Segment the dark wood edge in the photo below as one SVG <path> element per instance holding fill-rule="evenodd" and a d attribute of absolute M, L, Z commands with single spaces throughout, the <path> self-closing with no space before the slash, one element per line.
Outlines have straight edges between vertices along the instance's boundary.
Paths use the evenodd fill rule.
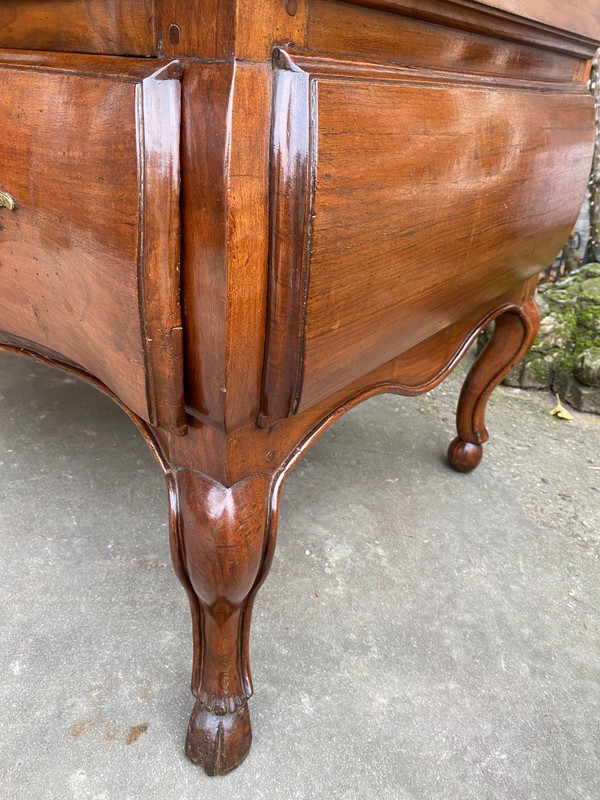
<path fill-rule="evenodd" d="M 501 10 L 485 6 L 472 0 L 337 0 L 341 2 L 376 9 L 482 34 L 498 39 L 504 39 L 585 59 L 592 58 L 600 43 L 592 38 L 555 28 L 533 20 L 525 19 Z"/>
<path fill-rule="evenodd" d="M 311 164 L 315 148 L 310 146 L 314 127 L 311 122 L 310 77 L 305 71 L 290 68 L 283 51 L 276 51 L 270 155 L 270 233 L 266 339 L 261 398 L 260 427 L 272 419 L 280 419 L 294 413 L 298 403 L 302 383 L 305 315 L 308 284 L 311 226 L 311 203 L 314 169 Z"/>
<path fill-rule="evenodd" d="M 295 49 L 277 49 L 277 63 L 286 69 L 308 73 L 313 80 L 325 79 L 330 82 L 336 81 L 365 80 L 376 83 L 409 84 L 413 86 L 436 86 L 449 83 L 459 86 L 484 88 L 515 88 L 521 90 L 584 94 L 590 93 L 585 82 L 569 80 L 549 80 L 527 77 L 508 77 L 481 73 L 465 74 L 465 72 L 424 68 L 417 69 L 400 65 L 386 64 L 369 60 L 313 51 L 309 52 Z"/>
<path fill-rule="evenodd" d="M 199 654 L 202 648 L 201 633 L 201 613 L 199 600 L 193 588 L 186 566 L 187 562 L 184 543 L 180 527 L 180 501 L 175 469 L 164 468 L 167 486 L 169 509 L 169 544 L 174 570 L 184 589 L 188 598 L 192 620 L 193 646 L 194 651 L 193 668 L 191 679 L 191 693 L 196 696 L 201 677 L 199 670 L 200 659 Z"/>
<path fill-rule="evenodd" d="M 181 111 L 181 83 L 177 78 L 156 81 L 153 75 L 137 87 L 139 138 L 139 154 L 141 173 L 138 280 L 145 363 L 147 405 L 151 423 L 165 428 L 180 436 L 187 432 L 184 396 L 184 366 L 180 268 L 180 214 L 179 210 L 180 180 L 179 148 Z"/>
<path fill-rule="evenodd" d="M 287 473 L 303 455 L 311 444 L 332 424 L 344 414 L 365 400 L 378 394 L 391 393 L 409 396 L 415 396 L 426 393 L 440 384 L 455 368 L 465 355 L 483 329 L 498 317 L 507 312 L 519 313 L 519 307 L 512 303 L 505 303 L 486 314 L 471 330 L 448 361 L 437 373 L 424 383 L 416 385 L 405 384 L 398 381 L 381 381 L 370 385 L 356 392 L 337 406 L 312 427 L 281 467 L 283 474 Z"/>
<path fill-rule="evenodd" d="M 156 58 L 128 57 L 35 51 L 1 49 L 0 54 L 0 66 L 4 68 L 27 70 L 29 72 L 47 72 L 71 74 L 81 77 L 90 77 L 120 82 L 136 84 L 151 76 L 156 80 L 167 80 L 181 77 L 183 70 L 183 63 L 172 57 Z"/>
<path fill-rule="evenodd" d="M 488 434 L 485 423 L 485 412 L 488 400 L 494 389 L 501 381 L 524 357 L 532 345 L 539 329 L 540 317 L 538 307 L 533 297 L 529 297 L 519 306 L 509 305 L 506 310 L 495 316 L 496 321 L 493 335 L 465 380 L 459 400 L 457 414 L 457 431 L 460 440 L 474 444 L 482 444 L 488 441 Z M 482 385 L 480 378 L 481 374 L 485 375 L 485 381 Z"/>

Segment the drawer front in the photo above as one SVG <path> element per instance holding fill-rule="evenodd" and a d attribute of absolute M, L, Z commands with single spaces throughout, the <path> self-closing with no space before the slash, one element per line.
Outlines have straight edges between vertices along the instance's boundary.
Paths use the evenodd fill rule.
<path fill-rule="evenodd" d="M 267 345 L 263 381 L 263 416 L 276 419 L 306 408 L 481 307 L 487 306 L 549 264 L 565 241 L 579 209 L 588 177 L 593 145 L 593 105 L 584 87 L 545 84 L 531 87 L 521 81 L 472 80 L 421 74 L 281 56 L 275 95 L 272 164 L 272 230 Z"/>
<path fill-rule="evenodd" d="M 154 0 L 64 0 L 3 0 L 0 4 L 0 48 L 5 48 L 130 55 L 152 55 L 158 52 L 157 34 L 154 12 Z"/>
<path fill-rule="evenodd" d="M 180 83 L 177 77 L 178 65 L 126 59 L 3 54 L 0 58 L 0 190 L 15 200 L 0 209 L 0 338 L 27 342 L 78 365 L 105 383 L 127 406 L 146 420 L 176 428 L 181 425 L 183 416 L 180 307 L 179 302 L 179 149 Z"/>

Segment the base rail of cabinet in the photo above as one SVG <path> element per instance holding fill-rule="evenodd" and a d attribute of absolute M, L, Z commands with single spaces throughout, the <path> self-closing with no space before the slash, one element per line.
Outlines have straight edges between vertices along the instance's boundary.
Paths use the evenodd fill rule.
<path fill-rule="evenodd" d="M 175 571 L 188 596 L 192 619 L 194 651 L 191 688 L 196 700 L 187 732 L 186 753 L 191 761 L 202 766 L 209 775 L 225 774 L 240 764 L 249 752 L 252 737 L 248 701 L 253 694 L 249 649 L 252 609 L 257 592 L 268 574 L 275 548 L 280 493 L 284 477 L 323 431 L 343 413 L 374 394 L 390 391 L 405 394 L 418 394 L 440 382 L 458 362 L 481 329 L 494 318 L 495 332 L 472 366 L 464 382 L 457 409 L 457 435 L 447 451 L 450 465 L 461 473 L 474 469 L 481 460 L 483 443 L 489 438 L 485 425 L 485 407 L 494 388 L 528 350 L 536 335 L 540 317 L 534 298 L 526 297 L 520 305 L 504 304 L 485 316 L 465 340 L 449 364 L 427 387 L 411 388 L 392 383 L 366 387 L 319 419 L 307 419 L 308 429 L 303 429 L 301 417 L 280 423 L 296 426 L 298 439 L 282 461 L 253 472 L 229 486 L 193 469 L 181 459 L 173 464 L 156 430 L 125 406 L 113 392 L 83 370 L 14 344 L 0 343 L 0 349 L 32 358 L 76 375 L 107 394 L 121 407 L 139 429 L 166 476 L 169 504 L 170 545 Z M 177 438 L 179 446 L 187 438 L 193 447 L 193 434 Z"/>

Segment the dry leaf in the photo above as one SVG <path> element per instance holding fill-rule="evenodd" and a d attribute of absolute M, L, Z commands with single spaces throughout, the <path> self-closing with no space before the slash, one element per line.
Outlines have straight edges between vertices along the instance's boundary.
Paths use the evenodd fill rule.
<path fill-rule="evenodd" d="M 561 403 L 559 395 L 556 395 L 557 401 L 557 406 L 549 412 L 550 414 L 555 416 L 558 418 L 566 420 L 573 420 L 574 418 L 570 413 Z"/>

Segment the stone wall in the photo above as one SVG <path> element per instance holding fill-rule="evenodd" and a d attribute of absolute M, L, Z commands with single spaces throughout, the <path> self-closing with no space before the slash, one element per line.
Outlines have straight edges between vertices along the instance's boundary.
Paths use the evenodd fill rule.
<path fill-rule="evenodd" d="M 539 334 L 531 350 L 505 380 L 506 384 L 526 389 L 549 389 L 560 394 L 561 399 L 581 411 L 586 411 L 600 414 L 600 264 L 588 264 L 555 284 L 546 284 L 540 287 L 538 297 L 541 319 Z"/>

